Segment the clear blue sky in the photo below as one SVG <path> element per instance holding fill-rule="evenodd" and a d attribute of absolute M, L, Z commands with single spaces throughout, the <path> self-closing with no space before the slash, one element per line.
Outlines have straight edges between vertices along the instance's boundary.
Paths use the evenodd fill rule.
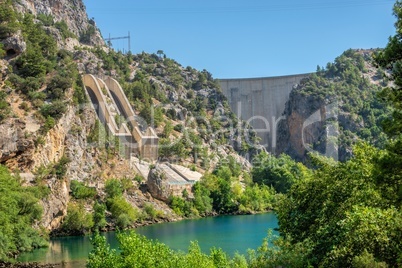
<path fill-rule="evenodd" d="M 205 0 L 201 1 L 185 0 L 84 0 L 89 18 L 93 16 L 104 37 L 126 36 L 130 30 L 131 36 L 131 49 L 133 53 L 147 52 L 152 54 L 162 49 L 167 56 L 174 59 L 184 66 L 191 66 L 199 70 L 206 69 L 212 73 L 215 78 L 232 78 L 273 76 L 312 72 L 316 70 L 317 65 L 324 66 L 345 50 L 351 48 L 371 48 L 384 47 L 388 39 L 395 31 L 394 25 L 395 19 L 392 13 L 393 0 L 228 0 Z M 113 42 L 115 49 L 128 50 L 127 40 L 117 40 Z"/>

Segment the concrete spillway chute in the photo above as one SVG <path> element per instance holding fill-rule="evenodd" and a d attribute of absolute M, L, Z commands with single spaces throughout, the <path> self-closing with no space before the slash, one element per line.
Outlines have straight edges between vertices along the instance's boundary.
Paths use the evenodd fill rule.
<path fill-rule="evenodd" d="M 158 138 L 154 131 L 151 127 L 144 133 L 141 132 L 135 120 L 135 113 L 130 104 L 121 87 L 117 81 L 108 77 L 104 79 L 96 78 L 95 76 L 87 74 L 83 76 L 83 82 L 87 92 L 100 120 L 108 129 L 113 136 L 119 137 L 125 147 L 128 148 L 127 155 L 137 154 L 144 159 L 148 159 L 152 161 L 156 160 L 158 155 Z M 115 121 L 120 116 L 124 117 L 124 122 L 120 125 Z M 130 127 L 127 126 L 128 123 Z"/>

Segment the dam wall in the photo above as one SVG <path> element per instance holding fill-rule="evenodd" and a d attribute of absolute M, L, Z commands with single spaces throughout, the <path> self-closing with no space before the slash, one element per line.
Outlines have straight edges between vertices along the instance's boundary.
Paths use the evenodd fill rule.
<path fill-rule="evenodd" d="M 285 109 L 285 104 L 289 99 L 289 95 L 292 89 L 304 78 L 308 77 L 309 74 L 292 75 L 273 77 L 235 79 L 218 79 L 223 93 L 227 98 L 232 111 L 241 119 L 249 123 L 257 133 L 257 136 L 261 138 L 260 143 L 271 152 L 275 152 L 277 132 L 277 127 L 280 121 L 284 119 L 282 115 Z"/>

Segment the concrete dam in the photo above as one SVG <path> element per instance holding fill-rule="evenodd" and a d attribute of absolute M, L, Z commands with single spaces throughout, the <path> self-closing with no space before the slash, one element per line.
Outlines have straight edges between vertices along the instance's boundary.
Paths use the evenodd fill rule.
<path fill-rule="evenodd" d="M 285 104 L 289 99 L 289 95 L 292 89 L 304 78 L 308 77 L 310 74 L 293 75 L 272 77 L 255 78 L 233 79 L 218 79 L 224 95 L 227 97 L 232 111 L 241 119 L 249 123 L 257 133 L 258 137 L 261 137 L 260 143 L 271 152 L 275 152 L 277 140 L 277 127 L 280 121 L 285 118 L 282 115 L 285 109 Z"/>

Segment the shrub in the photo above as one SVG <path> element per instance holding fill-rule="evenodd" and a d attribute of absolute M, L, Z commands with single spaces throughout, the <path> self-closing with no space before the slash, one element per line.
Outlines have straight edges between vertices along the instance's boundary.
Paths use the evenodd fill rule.
<path fill-rule="evenodd" d="M 156 209 L 155 208 L 152 204 L 148 203 L 146 203 L 143 208 L 145 213 L 146 213 L 146 218 L 150 220 L 156 219 L 162 215 L 162 212 Z"/>
<path fill-rule="evenodd" d="M 184 128 L 182 124 L 179 124 L 175 125 L 173 129 L 176 131 L 181 133 L 182 132 Z"/>
<path fill-rule="evenodd" d="M 2 22 L 0 25 L 0 39 L 4 39 L 11 35 L 13 33 L 17 31 L 18 27 L 17 22 L 16 20 L 17 16 L 12 6 L 12 1 L 8 0 L 6 1 L 2 1 L 0 4 L 0 22 Z"/>
<path fill-rule="evenodd" d="M 44 117 L 48 117 L 48 116 L 52 117 L 57 120 L 61 118 L 66 111 L 67 110 L 67 106 L 64 102 L 60 100 L 57 100 L 53 102 L 54 103 L 44 105 L 41 109 L 41 112 Z"/>
<path fill-rule="evenodd" d="M 67 171 L 67 164 L 71 162 L 71 161 L 68 157 L 64 156 L 62 156 L 59 161 L 59 162 L 56 163 L 53 168 L 53 173 L 58 179 L 62 179 L 65 175 Z"/>
<path fill-rule="evenodd" d="M 133 222 L 130 218 L 128 214 L 122 213 L 117 218 L 116 223 L 119 228 L 124 229 L 125 229 L 130 226 Z"/>
<path fill-rule="evenodd" d="M 144 179 L 141 175 L 137 174 L 136 174 L 134 178 L 134 182 L 135 181 L 139 183 L 141 183 L 145 180 Z"/>
<path fill-rule="evenodd" d="M 92 215 L 86 212 L 83 204 L 81 203 L 78 204 L 70 203 L 67 210 L 67 215 L 64 220 L 62 224 L 62 229 L 72 234 L 85 234 L 89 232 L 93 226 L 94 225 Z"/>
<path fill-rule="evenodd" d="M 38 20 L 41 21 L 44 26 L 53 26 L 54 24 L 53 16 L 51 15 L 42 14 L 38 14 L 37 17 Z"/>
<path fill-rule="evenodd" d="M 43 134 L 46 134 L 48 131 L 54 127 L 56 123 L 54 118 L 49 116 L 48 115 L 44 124 L 41 129 L 41 133 Z"/>
<path fill-rule="evenodd" d="M 91 37 L 95 34 L 96 30 L 94 26 L 90 25 L 89 25 L 86 31 L 80 35 L 79 41 L 83 43 L 90 43 L 91 39 Z"/>
<path fill-rule="evenodd" d="M 107 180 L 105 185 L 105 189 L 107 196 L 107 198 L 113 198 L 122 196 L 123 191 L 123 187 L 119 179 L 110 179 L 108 180 Z"/>
<path fill-rule="evenodd" d="M 1 122 L 8 117 L 11 111 L 9 103 L 6 100 L 7 95 L 4 91 L 0 91 L 0 122 Z"/>
<path fill-rule="evenodd" d="M 75 180 L 72 180 L 70 186 L 70 188 L 72 192 L 72 196 L 77 199 L 82 199 L 93 198 L 95 197 L 97 193 L 95 188 L 92 188 L 87 186 L 83 183 Z"/>
<path fill-rule="evenodd" d="M 35 100 L 39 100 L 44 101 L 46 98 L 47 97 L 45 93 L 43 92 L 38 92 L 32 91 L 28 93 L 28 96 L 31 101 Z"/>
<path fill-rule="evenodd" d="M 107 225 L 105 212 L 106 210 L 106 205 L 98 202 L 95 202 L 94 207 L 93 205 L 94 214 L 93 212 L 94 228 L 97 230 L 102 229 Z"/>
<path fill-rule="evenodd" d="M 55 27 L 59 30 L 61 35 L 62 35 L 63 39 L 70 38 L 74 38 L 75 36 L 68 28 L 68 27 L 65 21 L 60 21 L 55 23 Z"/>
<path fill-rule="evenodd" d="M 51 80 L 47 87 L 48 94 L 51 99 L 62 99 L 67 89 L 72 87 L 72 81 L 70 77 L 65 77 L 59 74 L 55 76 L 51 79 Z"/>
<path fill-rule="evenodd" d="M 112 215 L 119 227 L 124 228 L 125 228 L 130 225 L 131 225 L 137 220 L 139 215 L 137 210 L 129 203 L 127 202 L 123 196 L 117 196 L 113 198 L 107 200 L 107 206 Z"/>
<path fill-rule="evenodd" d="M 6 54 L 6 52 L 3 48 L 3 44 L 0 43 L 0 58 L 4 58 Z"/>
<path fill-rule="evenodd" d="M 45 58 L 41 55 L 40 51 L 35 50 L 31 48 L 28 48 L 26 52 L 18 58 L 16 64 L 18 68 L 19 72 L 19 74 L 23 77 L 27 78 L 28 77 L 44 77 L 46 73 L 47 69 L 46 62 Z"/>
<path fill-rule="evenodd" d="M 29 112 L 30 108 L 27 102 L 23 101 L 19 106 L 19 108 L 27 112 L 28 110 Z"/>

